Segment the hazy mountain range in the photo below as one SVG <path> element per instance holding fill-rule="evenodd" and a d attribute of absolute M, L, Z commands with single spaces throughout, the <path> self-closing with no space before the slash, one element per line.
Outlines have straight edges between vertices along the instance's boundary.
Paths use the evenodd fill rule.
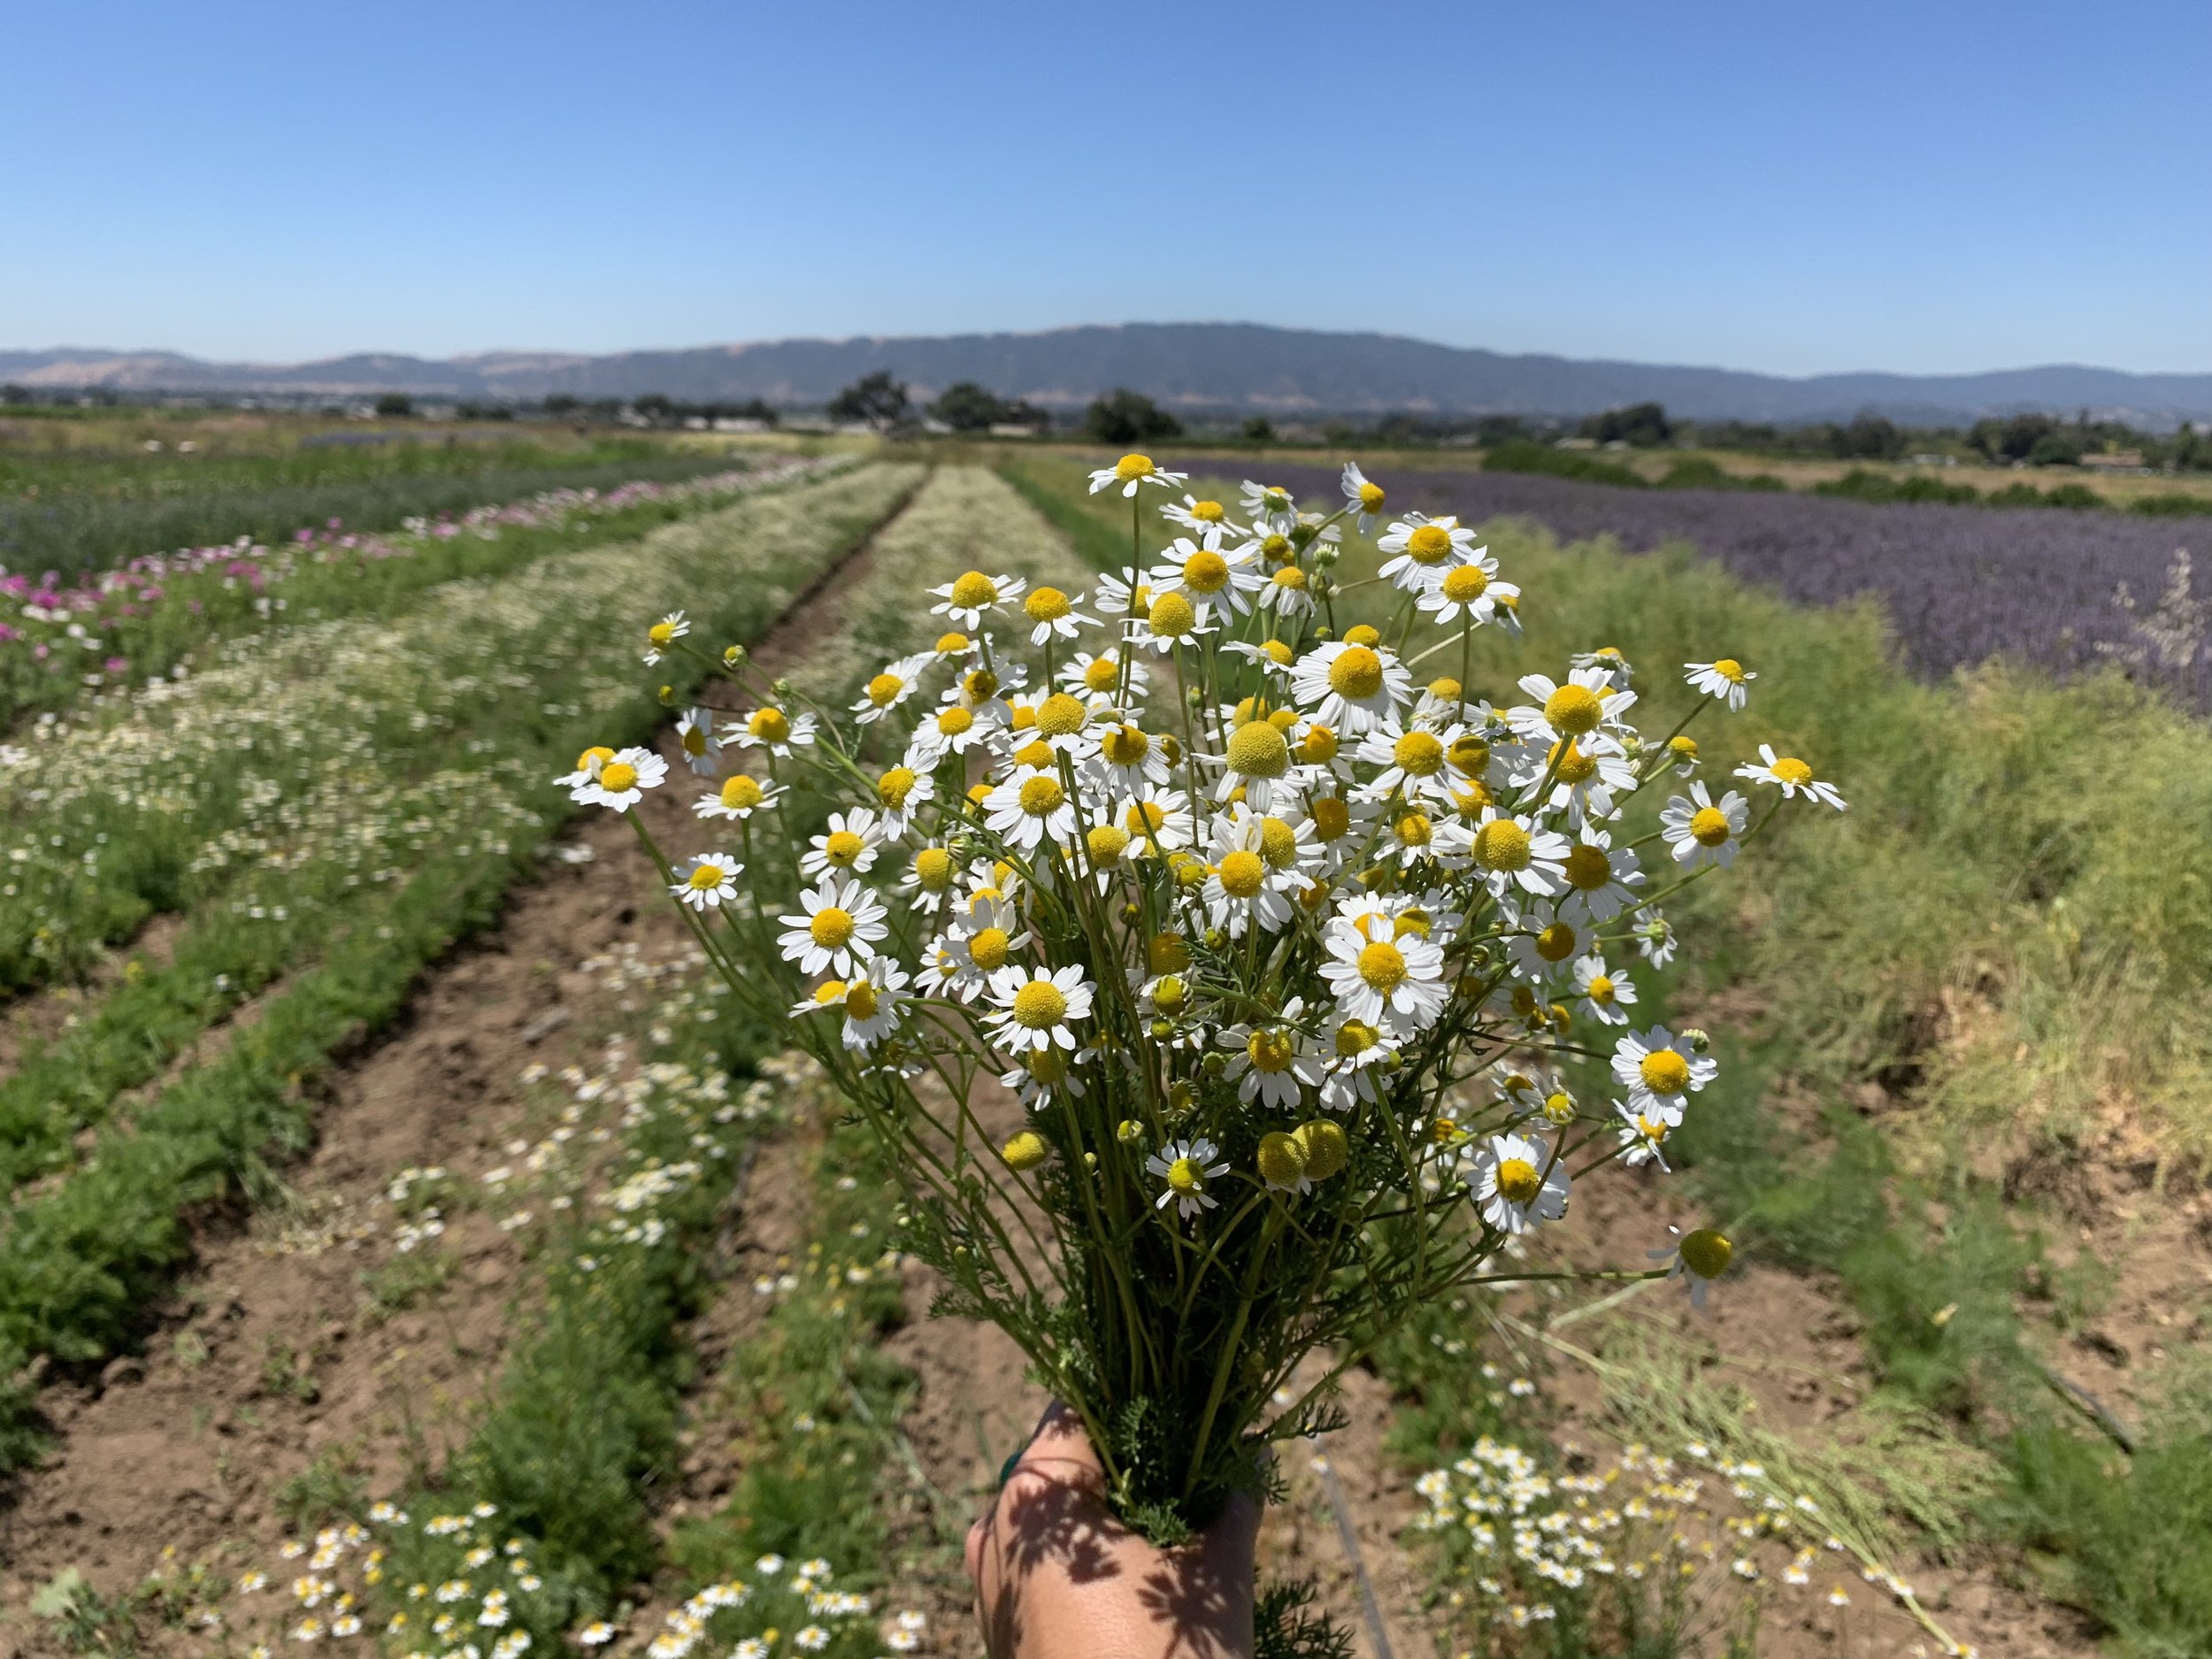
<path fill-rule="evenodd" d="M 1254 412 L 1281 418 L 1386 413 L 1578 415 L 1649 399 L 1692 419 L 1808 422 L 1876 410 L 1903 420 L 1944 423 L 2033 409 L 2068 414 L 2082 408 L 2149 427 L 2212 419 L 2212 373 L 2137 374 L 2078 365 L 2051 365 L 1957 376 L 1861 373 L 1792 378 L 1722 369 L 1496 353 L 1380 334 L 1328 333 L 1240 324 L 1191 323 L 1079 326 L 1039 333 L 792 340 L 597 356 L 511 350 L 434 360 L 394 354 L 361 354 L 297 365 L 211 363 L 168 352 L 65 349 L 0 352 L 0 380 L 32 386 L 345 397 L 395 390 L 428 397 L 532 400 L 554 393 L 621 398 L 657 392 L 693 403 L 762 398 L 781 406 L 817 406 L 863 373 L 888 369 L 924 400 L 956 380 L 976 380 L 1002 395 L 1065 410 L 1114 387 L 1131 387 L 1184 411 Z"/>

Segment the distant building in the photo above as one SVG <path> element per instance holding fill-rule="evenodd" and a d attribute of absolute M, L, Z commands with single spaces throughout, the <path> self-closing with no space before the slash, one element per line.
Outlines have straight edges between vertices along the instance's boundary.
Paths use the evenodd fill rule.
<path fill-rule="evenodd" d="M 2147 471 L 2143 456 L 2139 452 L 2129 451 L 2084 454 L 2080 458 L 2079 465 L 2103 472 Z"/>
<path fill-rule="evenodd" d="M 738 434 L 759 433 L 768 429 L 768 423 L 756 417 L 717 417 L 712 423 L 712 429 L 718 433 Z"/>
<path fill-rule="evenodd" d="M 987 428 L 988 435 L 995 438 L 1011 439 L 1033 438 L 1040 435 L 1041 429 L 1034 426 L 1023 423 L 999 422 L 991 424 Z"/>

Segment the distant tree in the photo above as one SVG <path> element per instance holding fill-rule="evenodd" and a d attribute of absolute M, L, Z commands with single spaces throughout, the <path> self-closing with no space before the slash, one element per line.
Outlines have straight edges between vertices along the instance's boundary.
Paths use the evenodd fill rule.
<path fill-rule="evenodd" d="M 1486 449 L 1509 442 L 1527 440 L 1533 435 L 1526 420 L 1518 416 L 1483 416 L 1474 424 L 1473 434 L 1477 444 Z"/>
<path fill-rule="evenodd" d="M 1668 442 L 1675 431 L 1661 403 L 1649 402 L 1606 411 L 1582 422 L 1581 434 L 1600 442 L 1624 442 L 1635 447 L 1655 447 Z"/>
<path fill-rule="evenodd" d="M 1830 427 L 1829 441 L 1832 452 L 1841 458 L 1893 459 L 1904 453 L 1904 437 L 1893 422 L 1871 411 L 1862 411 L 1848 426 Z"/>
<path fill-rule="evenodd" d="M 983 431 L 1008 419 L 1006 403 L 995 393 L 974 381 L 960 381 L 947 388 L 929 408 L 931 414 L 956 431 L 970 432 Z"/>
<path fill-rule="evenodd" d="M 1265 416 L 1255 415 L 1247 419 L 1242 425 L 1242 436 L 1248 442 L 1257 443 L 1273 442 L 1277 434 L 1271 423 Z"/>
<path fill-rule="evenodd" d="M 554 394 L 545 397 L 542 403 L 543 410 L 549 416 L 562 417 L 573 413 L 580 408 L 580 402 L 575 396 L 567 394 Z"/>
<path fill-rule="evenodd" d="M 672 399 L 664 394 L 652 392 L 634 398 L 631 404 L 633 411 L 637 414 L 657 425 L 671 419 L 675 415 L 675 406 Z"/>
<path fill-rule="evenodd" d="M 20 406 L 31 404 L 33 399 L 29 388 L 14 383 L 0 385 L 0 404 Z"/>
<path fill-rule="evenodd" d="M 411 417 L 413 412 L 412 400 L 409 395 L 398 392 L 388 392 L 379 396 L 374 406 L 375 414 L 381 419 L 403 419 Z"/>
<path fill-rule="evenodd" d="M 895 381 L 887 370 L 872 373 L 841 390 L 827 406 L 827 412 L 833 420 L 864 422 L 880 428 L 896 425 L 906 418 L 908 411 L 908 388 L 904 383 Z"/>
<path fill-rule="evenodd" d="M 2039 441 L 2056 431 L 2058 423 L 2047 414 L 2024 413 L 2002 419 L 1986 419 L 1977 422 L 1969 435 L 1969 444 L 1993 461 L 2026 461 Z"/>
<path fill-rule="evenodd" d="M 512 407 L 503 403 L 463 402 L 457 406 L 457 418 L 466 420 L 503 421 L 512 420 L 514 414 Z"/>
<path fill-rule="evenodd" d="M 1182 424 L 1171 414 L 1159 409 L 1151 398 L 1127 388 L 1117 388 L 1093 402 L 1086 411 L 1085 432 L 1092 438 L 1104 443 L 1125 444 L 1182 435 Z"/>
<path fill-rule="evenodd" d="M 2032 465 L 2078 465 L 2084 448 L 2078 438 L 2071 433 L 2062 429 L 2054 429 L 2039 436 L 2030 448 L 2024 458 Z"/>

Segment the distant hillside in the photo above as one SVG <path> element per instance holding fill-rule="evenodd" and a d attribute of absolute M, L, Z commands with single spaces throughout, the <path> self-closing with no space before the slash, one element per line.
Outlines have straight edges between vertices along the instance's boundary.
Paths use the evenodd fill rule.
<path fill-rule="evenodd" d="M 41 387 L 350 396 L 395 390 L 431 396 L 533 399 L 554 393 L 624 397 L 656 392 L 690 401 L 764 399 L 783 405 L 818 405 L 863 373 L 886 368 L 926 397 L 960 380 L 1048 407 L 1079 406 L 1105 389 L 1127 385 L 1182 410 L 1262 412 L 1276 416 L 1386 413 L 1577 415 L 1650 399 L 1689 418 L 1801 422 L 1847 417 L 1868 407 L 1911 422 L 1955 421 L 2029 410 L 2070 413 L 2079 409 L 2152 427 L 2212 419 L 2212 373 L 2140 375 L 2077 365 L 2053 365 L 1968 375 L 1837 374 L 1795 379 L 1727 370 L 1496 353 L 1383 334 L 1290 330 L 1245 324 L 1190 323 L 1082 326 L 1032 334 L 781 341 L 593 357 L 547 352 L 499 352 L 442 360 L 372 353 L 290 365 L 206 363 L 170 353 L 66 349 L 0 353 L 0 380 Z"/>

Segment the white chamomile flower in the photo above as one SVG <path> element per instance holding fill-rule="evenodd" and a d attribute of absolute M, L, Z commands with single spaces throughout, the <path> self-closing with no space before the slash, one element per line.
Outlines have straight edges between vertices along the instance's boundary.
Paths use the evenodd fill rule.
<path fill-rule="evenodd" d="M 649 646 L 641 659 L 647 666 L 657 665 L 668 654 L 674 641 L 687 635 L 691 630 L 683 611 L 680 610 L 665 616 L 648 630 Z"/>
<path fill-rule="evenodd" d="M 1311 580 L 1305 570 L 1296 563 L 1285 563 L 1270 572 L 1259 588 L 1256 603 L 1263 608 L 1272 611 L 1281 617 L 1296 618 L 1312 615 L 1317 606 Z"/>
<path fill-rule="evenodd" d="M 1461 526 L 1453 515 L 1432 519 L 1417 513 L 1409 513 L 1404 519 L 1394 522 L 1377 543 L 1379 550 L 1390 557 L 1378 570 L 1378 575 L 1403 591 L 1418 594 L 1436 585 L 1448 569 L 1481 558 L 1486 550 L 1475 547 L 1473 530 Z M 1494 575 L 1494 561 L 1484 574 Z"/>
<path fill-rule="evenodd" d="M 848 812 L 831 813 L 824 833 L 810 837 L 810 849 L 801 856 L 799 866 L 802 874 L 813 879 L 831 871 L 844 872 L 865 872 L 872 867 L 885 832 L 875 811 L 858 807 Z"/>
<path fill-rule="evenodd" d="M 1170 773 L 1164 745 L 1131 720 L 1101 726 L 1096 731 L 1096 747 L 1087 757 L 1082 772 L 1087 787 L 1098 787 L 1115 798 L 1137 796 L 1166 785 Z"/>
<path fill-rule="evenodd" d="M 1667 1278 L 1686 1279 L 1694 1308 L 1703 1309 L 1708 1286 L 1723 1277 L 1732 1262 L 1734 1248 L 1731 1239 L 1717 1230 L 1703 1228 L 1679 1234 L 1673 1247 L 1647 1252 L 1649 1259 L 1668 1263 Z M 1831 1595 L 1832 1604 L 1842 1605 L 1849 1599 L 1838 1593 Z M 1800 1562 L 1810 1559 L 1809 1548 Z"/>
<path fill-rule="evenodd" d="M 1391 918 L 1371 914 L 1356 922 L 1340 919 L 1333 923 L 1325 940 L 1328 956 L 1320 971 L 1342 1011 L 1363 1023 L 1403 1036 L 1426 1029 L 1440 1018 L 1448 1000 L 1441 948 L 1415 932 L 1401 933 Z"/>
<path fill-rule="evenodd" d="M 1612 1102 L 1618 1120 L 1617 1129 L 1623 1164 L 1633 1168 L 1649 1163 L 1671 1172 L 1662 1148 L 1675 1125 L 1654 1111 L 1636 1112 L 1617 1099 Z"/>
<path fill-rule="evenodd" d="M 1120 653 L 1111 650 L 1096 655 L 1078 651 L 1057 672 L 1056 678 L 1062 689 L 1090 698 L 1101 705 L 1111 704 L 1122 695 L 1125 667 Z M 1127 664 L 1126 701 L 1133 704 L 1142 698 L 1148 687 L 1149 677 L 1141 665 L 1132 662 Z"/>
<path fill-rule="evenodd" d="M 939 659 L 934 652 L 923 652 L 907 656 L 887 664 L 866 683 L 862 696 L 851 705 L 860 725 L 871 724 L 881 718 L 907 700 L 918 687 L 921 673 Z"/>
<path fill-rule="evenodd" d="M 667 776 L 667 763 L 658 754 L 642 748 L 627 748 L 595 763 L 590 780 L 572 788 L 572 798 L 579 804 L 599 804 L 624 812 L 642 799 L 643 792 L 662 783 Z"/>
<path fill-rule="evenodd" d="M 1212 608 L 1196 603 L 1183 592 L 1163 592 L 1153 595 L 1146 610 L 1125 627 L 1124 649 L 1147 648 L 1166 656 L 1180 647 L 1218 631 L 1211 620 Z"/>
<path fill-rule="evenodd" d="M 1486 807 L 1473 834 L 1471 851 L 1474 863 L 1494 896 L 1504 902 L 1517 891 L 1546 898 L 1559 894 L 1566 885 L 1563 865 L 1572 846 L 1563 835 L 1540 826 L 1532 817 L 1505 815 L 1494 807 Z"/>
<path fill-rule="evenodd" d="M 1602 955 L 1581 957 L 1574 966 L 1574 984 L 1582 1001 L 1581 1011 L 1602 1024 L 1625 1025 L 1631 1018 L 1626 1010 L 1638 1002 L 1633 983 L 1624 974 L 1610 973 Z"/>
<path fill-rule="evenodd" d="M 987 828 L 1025 852 L 1033 852 L 1042 841 L 1063 846 L 1070 844 L 1078 829 L 1078 813 L 1059 776 L 1048 770 L 1025 768 L 993 789 L 982 803 Z"/>
<path fill-rule="evenodd" d="M 1265 1107 L 1286 1113 L 1297 1111 L 1307 1088 L 1318 1087 L 1322 1069 L 1296 1024 L 1304 1009 L 1302 1001 L 1294 997 L 1276 1021 L 1239 1024 L 1221 1030 L 1217 1039 L 1221 1046 L 1239 1051 L 1230 1059 L 1225 1078 L 1238 1084 L 1238 1099 L 1248 1103 L 1256 1100 Z"/>
<path fill-rule="evenodd" d="M 1233 938 L 1241 938 L 1255 919 L 1265 932 L 1278 932 L 1292 919 L 1293 907 L 1282 890 L 1287 884 L 1281 873 L 1271 869 L 1264 855 L 1265 824 L 1260 813 L 1240 809 L 1216 816 L 1209 841 L 1212 858 L 1201 892 L 1213 926 L 1225 929 Z"/>
<path fill-rule="evenodd" d="M 1219 1148 L 1211 1141 L 1200 1136 L 1187 1141 L 1170 1141 L 1147 1160 L 1145 1169 L 1163 1181 L 1164 1189 L 1156 1202 L 1156 1208 L 1164 1210 L 1172 1202 L 1186 1220 L 1205 1209 L 1218 1208 L 1218 1202 L 1207 1192 L 1207 1183 L 1228 1175 L 1230 1165 L 1219 1158 Z"/>
<path fill-rule="evenodd" d="M 1576 670 L 1596 668 L 1605 672 L 1617 687 L 1625 688 L 1631 685 L 1633 672 L 1632 665 L 1617 648 L 1608 646 L 1572 654 L 1570 658 L 1570 666 Z"/>
<path fill-rule="evenodd" d="M 1024 1063 L 1000 1075 L 1002 1086 L 1014 1092 L 1030 1111 L 1038 1112 L 1053 1103 L 1061 1092 L 1080 1100 L 1087 1090 L 1074 1068 L 1094 1056 L 1094 1050 L 1083 1050 L 1071 1056 L 1056 1048 L 1030 1050 L 1024 1056 Z"/>
<path fill-rule="evenodd" d="M 1736 658 L 1724 657 L 1708 663 L 1689 662 L 1685 664 L 1686 682 L 1692 688 L 1724 702 L 1732 711 L 1740 710 L 1746 705 L 1748 682 L 1758 677 L 1755 672 L 1749 671 Z"/>
<path fill-rule="evenodd" d="M 999 1046 L 1016 1055 L 1056 1047 L 1072 1051 L 1079 1046 L 1071 1026 L 1089 1018 L 1094 990 L 1079 966 L 1071 965 L 1053 972 L 1008 965 L 990 976 L 989 995 L 999 1012 L 993 1020 L 993 1037 Z"/>
<path fill-rule="evenodd" d="M 918 848 L 898 887 L 915 910 L 932 915 L 945 905 L 950 896 L 957 868 L 952 853 L 943 845 L 932 844 Z"/>
<path fill-rule="evenodd" d="M 703 707 L 694 707 L 680 717 L 676 727 L 680 746 L 691 770 L 701 776 L 710 776 L 718 767 L 721 746 L 714 733 L 711 713 Z"/>
<path fill-rule="evenodd" d="M 933 771 L 945 757 L 963 756 L 979 743 L 989 743 L 1002 728 L 1002 721 L 995 712 L 979 715 L 973 710 L 956 703 L 941 708 L 920 720 L 910 737 L 902 762 L 908 768 L 922 772 Z"/>
<path fill-rule="evenodd" d="M 1093 471 L 1090 475 L 1090 494 L 1095 494 L 1104 489 L 1118 486 L 1124 498 L 1133 497 L 1141 485 L 1151 484 L 1165 488 L 1179 486 L 1187 480 L 1187 474 L 1171 472 L 1157 467 L 1149 456 L 1133 452 L 1123 456 L 1113 467 Z"/>
<path fill-rule="evenodd" d="M 1405 727 L 1394 713 L 1368 732 L 1355 752 L 1355 758 L 1382 768 L 1358 791 L 1364 799 L 1380 802 L 1400 793 L 1409 801 L 1431 800 L 1448 809 L 1453 805 L 1456 793 L 1465 780 L 1450 763 L 1451 749 L 1465 733 L 1455 723 L 1440 731 Z"/>
<path fill-rule="evenodd" d="M 1546 810 L 1563 810 L 1571 807 L 1601 819 L 1613 816 L 1615 797 L 1632 793 L 1639 785 L 1636 769 L 1617 741 L 1601 733 L 1576 739 L 1560 738 L 1546 748 L 1525 747 L 1508 777 L 1512 787 L 1527 792 L 1545 784 L 1547 792 L 1535 803 Z"/>
<path fill-rule="evenodd" d="M 1567 913 L 1564 900 L 1556 904 L 1540 899 L 1525 906 L 1519 918 L 1519 930 L 1506 941 L 1509 958 L 1520 977 L 1539 986 L 1548 985 L 1570 975 L 1576 960 L 1591 947 L 1594 933 L 1583 919 Z"/>
<path fill-rule="evenodd" d="M 1358 735 L 1379 725 L 1412 698 L 1410 675 L 1393 654 L 1377 645 L 1349 639 L 1324 643 L 1298 660 L 1292 672 L 1292 693 L 1300 705 L 1312 711 L 1313 718 L 1333 730 Z"/>
<path fill-rule="evenodd" d="M 1369 480 L 1356 463 L 1347 463 L 1340 481 L 1348 508 L 1356 511 L 1358 534 L 1367 534 L 1385 507 L 1386 493 L 1383 487 Z"/>
<path fill-rule="evenodd" d="M 742 822 L 755 811 L 773 809 L 784 791 L 781 786 L 764 783 L 748 773 L 735 773 L 726 780 L 718 792 L 698 797 L 694 810 L 698 817 Z"/>
<path fill-rule="evenodd" d="M 1563 915 L 1598 925 L 1609 921 L 1635 902 L 1631 889 L 1643 884 L 1645 878 L 1637 853 L 1627 848 L 1615 849 L 1610 833 L 1586 822 L 1580 829 L 1562 865 L 1567 890 L 1559 905 Z"/>
<path fill-rule="evenodd" d="M 971 569 L 950 582 L 928 590 L 941 602 L 931 608 L 931 614 L 941 616 L 972 632 L 979 627 L 984 615 L 1020 597 L 1027 584 L 1022 578 L 1006 573 L 995 577 Z"/>
<path fill-rule="evenodd" d="M 1760 744 L 1761 764 L 1746 764 L 1738 767 L 1734 775 L 1753 782 L 1771 784 L 1779 787 L 1786 799 L 1801 792 L 1809 798 L 1843 811 L 1846 803 L 1833 784 L 1815 780 L 1810 766 L 1802 760 L 1793 757 L 1778 757 L 1770 744 Z"/>
<path fill-rule="evenodd" d="M 1031 590 L 1024 601 L 1024 611 L 1033 626 L 1029 640 L 1033 646 L 1041 646 L 1049 639 L 1074 640 L 1081 627 L 1099 626 L 1096 618 L 1081 614 L 1074 608 L 1082 603 L 1082 595 L 1072 598 L 1063 590 L 1050 586 L 1040 586 Z"/>
<path fill-rule="evenodd" d="M 1256 533 L 1263 526 L 1286 537 L 1296 526 L 1298 519 L 1294 497 L 1288 490 L 1278 486 L 1265 486 L 1247 479 L 1241 485 L 1241 508 L 1254 526 Z"/>
<path fill-rule="evenodd" d="M 1494 1136 L 1476 1153 L 1467 1184 L 1486 1224 L 1509 1234 L 1518 1235 L 1530 1230 L 1538 1221 L 1558 1220 L 1565 1215 L 1571 1180 L 1562 1161 L 1554 1157 L 1551 1148 L 1540 1137 L 1508 1133 Z"/>
<path fill-rule="evenodd" d="M 1397 1051 L 1379 1025 L 1355 1018 L 1350 1013 L 1340 1010 L 1324 1034 L 1322 1051 L 1324 1076 L 1319 1088 L 1320 1102 L 1325 1109 L 1340 1114 L 1350 1110 L 1360 1102 L 1379 1103 L 1386 1064 Z"/>
<path fill-rule="evenodd" d="M 869 958 L 860 972 L 845 983 L 841 1002 L 844 1017 L 841 1037 L 845 1048 L 862 1053 L 869 1052 L 892 1033 L 902 1017 L 903 993 L 910 978 L 894 959 L 878 955 Z"/>
<path fill-rule="evenodd" d="M 1251 596 L 1266 582 L 1244 550 L 1225 553 L 1210 543 L 1202 546 L 1187 538 L 1178 538 L 1152 572 L 1155 599 L 1169 594 L 1182 594 L 1204 619 L 1225 625 L 1251 611 Z"/>
<path fill-rule="evenodd" d="M 1446 567 L 1432 584 L 1420 589 L 1416 605 L 1440 626 L 1480 626 L 1495 621 L 1501 606 L 1509 600 L 1517 602 L 1521 590 L 1517 585 L 1496 580 L 1497 561 L 1484 555 Z"/>
<path fill-rule="evenodd" d="M 1717 1062 L 1695 1053 L 1662 1025 L 1641 1033 L 1627 1033 L 1617 1039 L 1610 1069 L 1615 1079 L 1630 1091 L 1630 1104 L 1635 1111 L 1663 1118 L 1678 1126 L 1686 1109 L 1687 1094 L 1705 1088 L 1717 1074 Z"/>
<path fill-rule="evenodd" d="M 1237 528 L 1228 518 L 1223 503 L 1217 500 L 1198 498 L 1186 492 L 1182 503 L 1164 504 L 1160 510 L 1162 516 L 1172 523 L 1198 535 L 1234 534 Z"/>
<path fill-rule="evenodd" d="M 1566 682 L 1555 682 L 1540 673 L 1525 676 L 1518 683 L 1524 693 L 1537 700 L 1536 706 L 1518 706 L 1508 710 L 1507 719 L 1525 741 L 1548 746 L 1554 738 L 1578 738 L 1617 723 L 1638 699 L 1635 692 L 1618 688 L 1607 670 L 1594 667 L 1573 670 Z"/>
<path fill-rule="evenodd" d="M 804 913 L 781 917 L 786 930 L 778 941 L 784 958 L 797 963 L 803 972 L 811 975 L 831 969 L 843 976 L 856 972 L 855 963 L 869 956 L 887 934 L 887 912 L 881 899 L 856 879 L 832 873 L 825 875 L 817 888 L 803 891 L 799 899 Z"/>
<path fill-rule="evenodd" d="M 1132 855 L 1156 857 L 1193 846 L 1196 839 L 1197 826 L 1190 799 L 1184 791 L 1148 787 L 1131 790 L 1123 802 L 1121 823 L 1132 836 Z"/>
<path fill-rule="evenodd" d="M 1662 832 L 1675 861 L 1692 870 L 1709 864 L 1732 865 L 1748 818 L 1748 803 L 1740 793 L 1731 790 L 1716 804 L 1705 783 L 1701 780 L 1691 786 L 1691 797 L 1672 796 L 1661 816 Z"/>
<path fill-rule="evenodd" d="M 600 766 L 616 757 L 616 750 L 605 746 L 594 746 L 580 753 L 573 771 L 552 780 L 557 787 L 574 790 L 595 780 Z M 13 751 L 0 748 L 0 764 L 4 764 L 13 758 Z"/>
<path fill-rule="evenodd" d="M 789 758 L 795 749 L 810 746 L 816 741 L 817 717 L 812 711 L 802 712 L 795 719 L 775 705 L 764 705 L 753 710 L 742 722 L 726 726 L 722 741 L 747 749 L 763 749 L 777 758 Z"/>
<path fill-rule="evenodd" d="M 670 887 L 671 894 L 693 910 L 703 912 L 718 908 L 737 896 L 736 879 L 744 867 L 729 855 L 709 852 L 677 867 L 678 880 Z"/>
<path fill-rule="evenodd" d="M 899 764 L 880 773 L 876 783 L 877 796 L 882 809 L 879 823 L 880 838 L 886 841 L 902 840 L 922 808 L 936 796 L 936 781 L 933 775 Z"/>

